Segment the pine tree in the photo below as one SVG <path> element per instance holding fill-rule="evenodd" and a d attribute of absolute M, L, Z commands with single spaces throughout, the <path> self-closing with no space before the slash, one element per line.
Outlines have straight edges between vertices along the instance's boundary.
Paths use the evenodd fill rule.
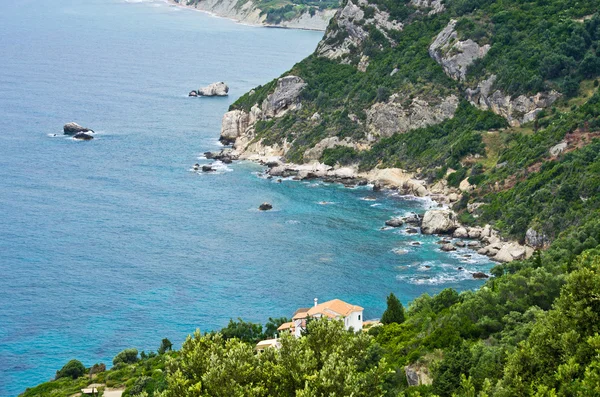
<path fill-rule="evenodd" d="M 397 323 L 400 324 L 404 322 L 405 318 L 404 308 L 402 304 L 394 294 L 390 292 L 390 294 L 387 298 L 387 308 L 383 314 L 381 320 L 383 324 Z"/>

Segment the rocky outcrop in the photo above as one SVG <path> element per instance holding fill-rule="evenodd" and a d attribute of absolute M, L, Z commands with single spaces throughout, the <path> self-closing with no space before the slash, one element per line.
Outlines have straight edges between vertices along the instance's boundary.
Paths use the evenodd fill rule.
<path fill-rule="evenodd" d="M 278 117 L 284 114 L 289 110 L 294 110 L 301 107 L 300 98 L 300 94 L 306 85 L 306 84 L 302 78 L 295 76 L 286 76 L 279 79 L 273 93 L 267 96 L 262 105 L 262 115 L 267 118 Z"/>
<path fill-rule="evenodd" d="M 353 48 L 358 48 L 369 35 L 367 25 L 373 25 L 393 44 L 387 33 L 390 30 L 403 30 L 403 25 L 400 21 L 390 20 L 390 14 L 381 10 L 374 4 L 370 4 L 363 0 L 359 0 L 355 3 L 353 0 L 349 0 L 344 7 L 337 12 L 334 18 L 335 23 L 330 26 L 323 39 L 319 44 L 316 51 L 316 55 L 332 59 L 340 59 L 351 53 Z M 368 7 L 373 10 L 373 16 L 365 19 L 365 8 Z M 363 69 L 366 69 L 365 61 L 363 61 Z"/>
<path fill-rule="evenodd" d="M 535 120 L 537 114 L 554 103 L 562 95 L 555 91 L 538 93 L 532 96 L 521 95 L 515 98 L 505 94 L 498 90 L 494 90 L 493 86 L 496 79 L 496 75 L 491 75 L 489 78 L 479 83 L 475 89 L 466 89 L 466 97 L 473 105 L 485 110 L 490 110 L 499 115 L 507 119 L 510 125 L 517 127 L 525 123 Z"/>
<path fill-rule="evenodd" d="M 268 203 L 269 202 L 264 202 L 259 206 L 259 210 L 262 211 L 267 211 L 272 209 L 273 208 L 272 204 Z"/>
<path fill-rule="evenodd" d="M 422 365 L 416 363 L 404 367 L 405 372 L 408 386 L 431 385 L 432 383 L 432 377 L 430 376 L 428 368 Z"/>
<path fill-rule="evenodd" d="M 433 15 L 444 11 L 445 7 L 442 0 L 411 0 L 410 3 L 413 6 L 422 9 L 429 9 L 428 15 Z"/>
<path fill-rule="evenodd" d="M 74 122 L 71 122 L 64 125 L 63 128 L 64 135 L 75 135 L 78 133 L 93 133 L 94 131 L 88 128 L 82 126 Z"/>
<path fill-rule="evenodd" d="M 348 138 L 341 139 L 338 137 L 329 137 L 323 139 L 313 147 L 306 150 L 303 156 L 304 161 L 308 162 L 312 161 L 316 161 L 320 160 L 323 154 L 324 150 L 334 148 L 338 146 L 353 148 L 357 149 L 359 145 L 354 142 Z"/>
<path fill-rule="evenodd" d="M 417 98 L 412 99 L 407 106 L 403 101 L 403 96 L 394 93 L 386 103 L 377 103 L 367 110 L 367 126 L 369 133 L 368 139 L 372 141 L 382 137 L 388 137 L 396 133 L 404 133 L 411 130 L 437 124 L 453 117 L 458 107 L 459 99 L 456 95 L 451 95 L 444 98 L 440 101 L 427 101 Z"/>
<path fill-rule="evenodd" d="M 440 209 L 438 210 L 430 210 L 425 213 L 422 221 L 421 230 L 423 234 L 443 234 L 452 233 L 458 226 L 455 217 L 455 215 L 452 211 L 444 209 Z"/>
<path fill-rule="evenodd" d="M 228 96 L 229 87 L 223 82 L 217 82 L 209 85 L 198 90 L 197 93 L 198 96 Z"/>
<path fill-rule="evenodd" d="M 440 32 L 431 45 L 429 49 L 429 54 L 437 63 L 441 65 L 447 75 L 455 80 L 465 80 L 468 67 L 472 65 L 475 60 L 482 58 L 486 55 L 490 48 L 489 43 L 480 47 L 477 43 L 470 39 L 463 41 L 458 40 L 458 35 L 455 29 L 457 21 L 452 19 L 447 26 Z"/>
<path fill-rule="evenodd" d="M 386 226 L 395 227 L 395 228 L 400 227 L 403 225 L 404 225 L 404 220 L 401 218 L 396 217 L 388 220 L 385 223 Z"/>
<path fill-rule="evenodd" d="M 550 244 L 550 240 L 547 236 L 542 233 L 538 232 L 534 228 L 529 228 L 526 232 L 525 241 L 527 245 L 536 249 L 540 249 L 544 248 Z"/>
<path fill-rule="evenodd" d="M 87 141 L 94 139 L 94 138 L 92 135 L 85 132 L 79 132 L 73 136 L 73 139 Z"/>
<path fill-rule="evenodd" d="M 563 141 L 564 142 L 561 142 L 549 149 L 549 154 L 554 157 L 558 156 L 566 150 L 568 146 L 568 143 Z"/>
<path fill-rule="evenodd" d="M 245 112 L 241 110 L 234 110 L 228 112 L 224 114 L 222 121 L 220 140 L 223 144 L 229 144 L 234 143 L 236 139 L 244 133 L 248 127 L 249 115 Z"/>
<path fill-rule="evenodd" d="M 526 248 L 516 243 L 510 243 L 502 246 L 498 252 L 493 257 L 493 259 L 499 262 L 510 262 L 514 260 L 525 259 L 527 255 Z"/>

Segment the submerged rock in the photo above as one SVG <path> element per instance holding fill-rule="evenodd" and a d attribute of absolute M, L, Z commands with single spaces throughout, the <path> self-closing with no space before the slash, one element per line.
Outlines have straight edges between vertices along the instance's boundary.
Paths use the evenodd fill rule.
<path fill-rule="evenodd" d="M 65 135 L 75 135 L 79 133 L 87 133 L 89 132 L 94 133 L 94 131 L 88 128 L 82 126 L 74 122 L 66 123 L 63 127 L 63 131 Z"/>
<path fill-rule="evenodd" d="M 229 87 L 223 82 L 216 82 L 218 83 L 213 83 L 205 87 L 201 88 L 197 91 L 197 95 L 202 96 L 228 96 Z"/>
<path fill-rule="evenodd" d="M 202 171 L 205 172 L 213 172 L 216 170 L 210 165 L 203 165 L 202 167 Z"/>
<path fill-rule="evenodd" d="M 264 202 L 259 206 L 259 210 L 263 211 L 267 211 L 272 209 L 273 208 L 272 204 L 268 203 L 269 202 Z"/>

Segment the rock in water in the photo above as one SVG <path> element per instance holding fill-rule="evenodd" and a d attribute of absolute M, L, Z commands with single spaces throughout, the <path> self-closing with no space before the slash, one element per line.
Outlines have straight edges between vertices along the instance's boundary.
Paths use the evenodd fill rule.
<path fill-rule="evenodd" d="M 404 221 L 400 218 L 394 218 L 387 220 L 385 223 L 385 225 L 392 227 L 399 227 L 403 225 L 404 223 Z"/>
<path fill-rule="evenodd" d="M 440 249 L 443 251 L 449 252 L 452 251 L 456 251 L 456 248 L 451 244 L 443 244 Z"/>
<path fill-rule="evenodd" d="M 197 97 L 198 95 L 197 91 L 193 90 L 187 95 L 190 97 Z"/>
<path fill-rule="evenodd" d="M 259 206 L 259 210 L 263 211 L 267 211 L 272 209 L 273 207 L 270 203 L 266 202 L 264 202 Z"/>
<path fill-rule="evenodd" d="M 79 132 L 73 136 L 74 139 L 88 141 L 93 139 L 93 136 L 84 132 Z"/>
<path fill-rule="evenodd" d="M 93 133 L 94 131 L 88 128 L 83 127 L 76 123 L 72 122 L 71 122 L 64 125 L 63 130 L 65 135 L 75 135 L 79 133 L 85 133 L 89 132 Z"/>
<path fill-rule="evenodd" d="M 486 279 L 490 277 L 486 274 L 482 272 L 476 272 L 472 274 L 473 278 L 478 279 Z"/>
<path fill-rule="evenodd" d="M 203 165 L 202 167 L 202 171 L 205 172 L 213 172 L 216 170 L 210 165 Z"/>
<path fill-rule="evenodd" d="M 202 96 L 228 96 L 229 87 L 223 82 L 216 82 L 218 83 L 213 83 L 206 87 L 201 88 L 197 91 L 197 95 Z"/>

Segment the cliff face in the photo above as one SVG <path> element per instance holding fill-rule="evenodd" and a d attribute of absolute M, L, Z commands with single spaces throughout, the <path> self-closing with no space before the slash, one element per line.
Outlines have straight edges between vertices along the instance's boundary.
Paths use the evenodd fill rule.
<path fill-rule="evenodd" d="M 551 19 L 552 8 L 563 7 L 560 2 L 533 10 L 516 1 L 509 1 L 507 10 L 496 9 L 489 1 L 452 2 L 437 0 L 413 0 L 396 4 L 375 0 L 346 0 L 342 7 L 336 12 L 314 54 L 296 66 L 286 75 L 302 80 L 302 90 L 293 91 L 294 106 L 283 112 L 276 110 L 264 111 L 264 101 L 268 95 L 279 95 L 279 83 L 247 94 L 231 108 L 247 119 L 252 109 L 263 110 L 247 125 L 242 122 L 234 133 L 229 125 L 224 125 L 224 141 L 243 136 L 236 146 L 241 153 L 249 149 L 241 142 L 257 144 L 251 147 L 273 146 L 290 161 L 299 162 L 323 160 L 315 157 L 315 147 L 330 147 L 333 142 L 343 142 L 338 146 L 368 149 L 384 138 L 440 124 L 452 119 L 461 103 L 467 103 L 475 108 L 501 116 L 509 127 L 517 127 L 535 121 L 542 112 L 562 97 L 568 80 L 544 79 L 545 59 L 538 59 L 537 65 L 527 56 L 527 45 L 522 44 L 506 45 L 511 36 L 496 37 L 503 29 L 514 28 L 504 14 L 511 12 L 533 12 L 540 25 L 533 23 L 530 32 L 538 41 L 528 45 L 546 46 L 544 37 L 563 22 L 542 23 Z M 245 19 L 253 15 L 248 2 L 242 6 L 227 6 L 227 1 L 209 0 L 197 6 L 213 9 L 224 7 Z M 557 48 L 563 48 L 565 43 L 554 43 Z M 548 49 L 548 59 L 555 55 Z M 523 59 L 513 59 L 517 52 Z M 234 116 L 226 115 L 225 122 Z"/>
<path fill-rule="evenodd" d="M 212 13 L 218 16 L 233 19 L 240 22 L 252 25 L 271 26 L 300 29 L 324 31 L 337 10 L 332 9 L 316 10 L 311 13 L 308 10 L 288 20 L 283 20 L 278 23 L 269 23 L 267 20 L 267 14 L 263 12 L 255 1 L 249 0 L 245 1 L 235 0 L 171 0 L 176 4 Z"/>

